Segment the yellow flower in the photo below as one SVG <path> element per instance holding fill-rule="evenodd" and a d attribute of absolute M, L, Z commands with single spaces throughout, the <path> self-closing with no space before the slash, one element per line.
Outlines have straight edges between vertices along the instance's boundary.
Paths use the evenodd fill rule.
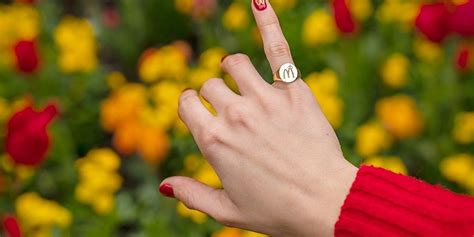
<path fill-rule="evenodd" d="M 114 209 L 115 205 L 114 194 L 121 188 L 122 178 L 119 176 L 118 171 L 120 164 L 120 157 L 111 150 L 107 148 L 97 149 L 89 151 L 85 157 L 76 161 L 76 165 L 79 175 L 79 182 L 75 191 L 75 196 L 77 200 L 83 203 L 91 205 L 97 214 L 108 214 Z"/>
<path fill-rule="evenodd" d="M 120 72 L 118 71 L 112 71 L 107 75 L 106 80 L 109 87 L 109 88 L 114 89 L 116 89 L 125 84 L 127 80 L 126 79 L 124 75 Z"/>
<path fill-rule="evenodd" d="M 10 106 L 7 100 L 3 98 L 0 98 L 0 121 L 2 122 L 6 120 L 9 117 L 10 113 Z"/>
<path fill-rule="evenodd" d="M 22 226 L 22 230 L 24 233 L 28 233 L 32 236 L 36 236 L 41 233 L 50 235 L 53 227 L 66 228 L 70 226 L 72 221 L 72 216 L 69 211 L 54 201 L 43 199 L 36 193 L 28 192 L 30 193 L 23 193 L 16 199 L 15 204 L 16 213 Z"/>
<path fill-rule="evenodd" d="M 187 65 L 187 61 L 186 56 L 182 50 L 175 45 L 168 45 L 158 49 L 151 48 L 145 51 L 141 56 L 138 69 L 140 78 L 145 82 L 153 82 L 159 80 L 167 79 L 174 80 L 182 80 L 188 70 Z"/>
<path fill-rule="evenodd" d="M 439 165 L 441 173 L 448 179 L 452 181 L 456 182 L 460 184 L 465 184 L 470 176 L 474 175 L 474 156 L 470 154 L 465 153 L 463 154 L 458 154 L 450 156 L 442 160 Z"/>
<path fill-rule="evenodd" d="M 92 204 L 92 206 L 94 210 L 96 213 L 104 215 L 109 213 L 114 209 L 115 205 L 115 200 L 113 196 L 112 195 L 102 194 L 103 195 L 96 196 L 94 201 Z"/>
<path fill-rule="evenodd" d="M 464 112 L 456 115 L 454 127 L 453 132 L 453 136 L 456 141 L 462 144 L 466 144 L 473 143 L 474 141 L 474 112 Z"/>
<path fill-rule="evenodd" d="M 211 78 L 219 78 L 220 74 L 219 72 L 201 67 L 197 67 L 190 70 L 188 77 L 189 86 L 193 88 L 200 88 L 204 83 L 206 81 Z"/>
<path fill-rule="evenodd" d="M 186 171 L 189 172 L 196 172 L 199 167 L 203 164 L 204 160 L 202 156 L 195 154 L 191 154 L 187 156 L 186 156 L 184 160 L 184 166 Z"/>
<path fill-rule="evenodd" d="M 303 24 L 302 37 L 304 44 L 308 46 L 313 47 L 323 44 L 333 43 L 336 40 L 338 33 L 335 23 L 332 16 L 326 11 L 321 9 L 319 9 L 312 12 L 306 19 Z"/>
<path fill-rule="evenodd" d="M 292 9 L 295 5 L 297 1 L 298 0 L 272 0 L 271 3 L 272 6 L 274 10 L 278 13 L 282 11 Z"/>
<path fill-rule="evenodd" d="M 408 70 L 410 62 L 404 55 L 399 53 L 395 53 L 390 56 L 385 62 L 381 69 L 381 75 L 384 82 L 387 85 L 394 88 L 401 88 L 407 84 Z"/>
<path fill-rule="evenodd" d="M 35 8 L 30 5 L 22 4 L 12 4 L 10 5 L 0 5 L 0 33 L 2 36 L 0 39 L 0 46 L 4 46 L 20 39 L 26 39 L 30 40 L 38 36 L 40 29 L 40 16 L 39 12 Z"/>
<path fill-rule="evenodd" d="M 22 4 L 10 4 L 8 5 L 0 4 L 0 65 L 11 66 L 14 64 L 15 60 L 11 50 L 12 45 L 19 40 L 31 40 L 37 37 L 40 31 L 40 15 L 37 9 L 30 5 Z"/>
<path fill-rule="evenodd" d="M 178 214 L 184 217 L 190 218 L 192 220 L 196 223 L 201 224 L 207 221 L 207 215 L 199 211 L 188 209 L 182 202 L 178 202 L 176 209 Z"/>
<path fill-rule="evenodd" d="M 97 44 L 95 39 L 93 26 L 88 20 L 74 17 L 72 16 L 65 16 L 60 22 L 54 32 L 54 39 L 59 51 L 59 65 L 62 71 L 67 73 L 84 72 L 91 72 L 96 68 L 98 63 L 97 54 Z"/>
<path fill-rule="evenodd" d="M 392 171 L 392 172 L 406 175 L 408 174 L 407 169 L 400 157 L 394 156 L 389 156 L 385 157 L 381 156 L 375 156 L 367 159 L 362 163 L 365 165 L 369 165 L 386 169 Z"/>
<path fill-rule="evenodd" d="M 242 231 L 239 229 L 227 227 L 225 227 L 221 229 L 212 234 L 212 237 L 242 237 Z"/>
<path fill-rule="evenodd" d="M 225 49 L 217 47 L 215 47 L 207 50 L 200 55 L 199 60 L 199 65 L 204 68 L 217 72 L 221 72 L 220 63 L 221 65 L 221 60 L 227 53 Z"/>
<path fill-rule="evenodd" d="M 149 124 L 153 126 L 162 128 L 162 130 L 167 131 L 175 124 L 178 119 L 178 113 L 177 115 L 179 97 L 183 89 L 182 86 L 176 83 L 168 81 L 163 81 L 154 85 L 149 91 L 149 95 L 151 100 L 154 104 L 154 108 L 149 108 L 152 110 L 147 112 L 142 119 L 144 119 Z"/>
<path fill-rule="evenodd" d="M 419 11 L 419 3 L 416 1 L 392 0 L 385 0 L 382 5 L 378 8 L 377 17 L 381 22 L 386 23 L 398 23 L 402 25 L 402 28 L 406 29 L 410 28 L 413 24 L 416 17 Z"/>
<path fill-rule="evenodd" d="M 338 128 L 342 124 L 343 118 L 344 103 L 342 99 L 337 95 L 338 91 L 338 79 L 336 74 L 331 70 L 327 69 L 319 73 L 312 73 L 306 77 L 306 81 L 313 93 L 316 97 L 321 108 L 324 114 L 328 120 L 334 128 Z"/>
<path fill-rule="evenodd" d="M 175 7 L 178 11 L 179 12 L 186 14 L 190 14 L 192 12 L 193 6 L 193 0 L 174 0 L 175 6 Z"/>
<path fill-rule="evenodd" d="M 224 227 L 223 228 L 217 231 L 212 234 L 212 237 L 265 237 L 266 235 L 261 234 L 249 231 L 241 230 L 236 228 Z"/>
<path fill-rule="evenodd" d="M 224 13 L 222 20 L 222 23 L 225 28 L 232 31 L 240 31 L 244 29 L 248 26 L 249 22 L 249 18 L 248 14 L 247 9 L 244 5 L 238 2 L 233 2 L 229 7 Z"/>
<path fill-rule="evenodd" d="M 262 234 L 254 232 L 248 231 L 243 231 L 243 237 L 266 237 L 267 235 Z"/>
<path fill-rule="evenodd" d="M 324 114 L 332 126 L 336 129 L 340 127 L 342 123 L 343 119 L 343 115 L 344 103 L 340 97 L 333 95 L 317 95 L 318 101 Z"/>
<path fill-rule="evenodd" d="M 372 0 L 349 0 L 349 5 L 351 12 L 357 20 L 362 21 L 366 19 L 371 15 L 373 11 L 373 7 L 371 1 Z"/>
<path fill-rule="evenodd" d="M 411 98 L 405 95 L 395 95 L 395 96 L 384 98 L 377 102 L 376 107 L 376 113 L 383 125 L 387 128 L 389 132 L 397 138 L 402 139 L 412 137 L 417 135 L 422 132 L 424 125 L 424 120 L 421 114 L 418 109 L 415 101 Z"/>
<path fill-rule="evenodd" d="M 219 178 L 210 164 L 209 164 L 206 160 L 197 171 L 194 175 L 193 178 L 203 183 L 215 188 L 221 188 L 222 186 L 221 182 Z"/>
<path fill-rule="evenodd" d="M 380 123 L 374 121 L 365 124 L 359 127 L 356 131 L 356 150 L 358 154 L 364 157 L 375 155 L 381 151 L 389 148 L 392 144 L 393 140 L 389 133 L 385 129 Z"/>
<path fill-rule="evenodd" d="M 413 49 L 416 56 L 418 58 L 423 61 L 429 62 L 431 63 L 440 60 L 442 53 L 442 49 L 439 44 L 432 42 L 431 41 L 419 38 L 414 41 Z"/>

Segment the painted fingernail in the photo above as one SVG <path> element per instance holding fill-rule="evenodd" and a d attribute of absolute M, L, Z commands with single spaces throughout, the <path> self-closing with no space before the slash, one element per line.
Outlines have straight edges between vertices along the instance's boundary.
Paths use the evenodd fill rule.
<path fill-rule="evenodd" d="M 267 7 L 267 3 L 266 1 L 268 0 L 253 0 L 253 3 L 256 9 L 260 11 L 262 11 L 266 9 Z"/>
<path fill-rule="evenodd" d="M 231 54 L 228 54 L 224 56 L 221 58 L 221 64 L 225 59 L 226 58 Z"/>
<path fill-rule="evenodd" d="M 166 184 L 162 184 L 159 188 L 160 193 L 165 196 L 168 197 L 174 198 L 175 196 L 174 197 L 174 192 L 172 186 L 170 184 L 164 183 Z"/>

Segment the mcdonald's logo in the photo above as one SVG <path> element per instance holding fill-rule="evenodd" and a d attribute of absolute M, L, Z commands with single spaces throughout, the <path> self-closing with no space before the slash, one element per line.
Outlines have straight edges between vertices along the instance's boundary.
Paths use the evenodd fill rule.
<path fill-rule="evenodd" d="M 283 71 L 282 79 L 287 79 L 291 78 L 292 79 L 296 77 L 294 70 L 293 71 L 293 67 L 294 66 L 290 65 L 285 69 Z"/>

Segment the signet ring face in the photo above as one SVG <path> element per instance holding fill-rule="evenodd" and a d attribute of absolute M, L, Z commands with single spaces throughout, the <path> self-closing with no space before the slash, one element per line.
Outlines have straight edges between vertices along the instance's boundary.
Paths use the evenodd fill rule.
<path fill-rule="evenodd" d="M 301 78 L 300 72 L 296 66 L 290 63 L 285 63 L 287 64 L 283 64 L 274 75 L 274 81 L 282 81 L 286 83 L 290 83 L 300 78 Z"/>

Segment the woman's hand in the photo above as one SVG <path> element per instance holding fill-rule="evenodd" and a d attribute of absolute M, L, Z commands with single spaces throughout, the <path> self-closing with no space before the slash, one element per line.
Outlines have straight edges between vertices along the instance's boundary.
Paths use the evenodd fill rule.
<path fill-rule="evenodd" d="M 337 137 L 322 112 L 312 93 L 303 80 L 299 79 L 291 83 L 275 82 L 272 86 L 265 82 L 256 70 L 247 56 L 242 54 L 236 54 L 225 57 L 221 66 L 237 82 L 241 95 L 235 94 L 224 83 L 222 79 L 210 79 L 201 87 L 200 94 L 217 110 L 217 116 L 213 116 L 202 104 L 195 90 L 187 90 L 182 93 L 179 103 L 179 114 L 192 133 L 201 151 L 213 167 L 222 181 L 223 190 L 216 190 L 187 177 L 170 177 L 163 181 L 160 189 L 182 201 L 186 206 L 206 213 L 225 225 L 251 230 L 275 236 L 331 236 L 343 202 L 355 177 L 357 169 L 344 159 Z M 252 8 L 264 42 L 265 52 L 273 71 L 277 71 L 280 66 L 286 63 L 293 63 L 288 44 L 282 32 L 276 15 L 268 2 L 260 0 L 253 0 Z"/>

